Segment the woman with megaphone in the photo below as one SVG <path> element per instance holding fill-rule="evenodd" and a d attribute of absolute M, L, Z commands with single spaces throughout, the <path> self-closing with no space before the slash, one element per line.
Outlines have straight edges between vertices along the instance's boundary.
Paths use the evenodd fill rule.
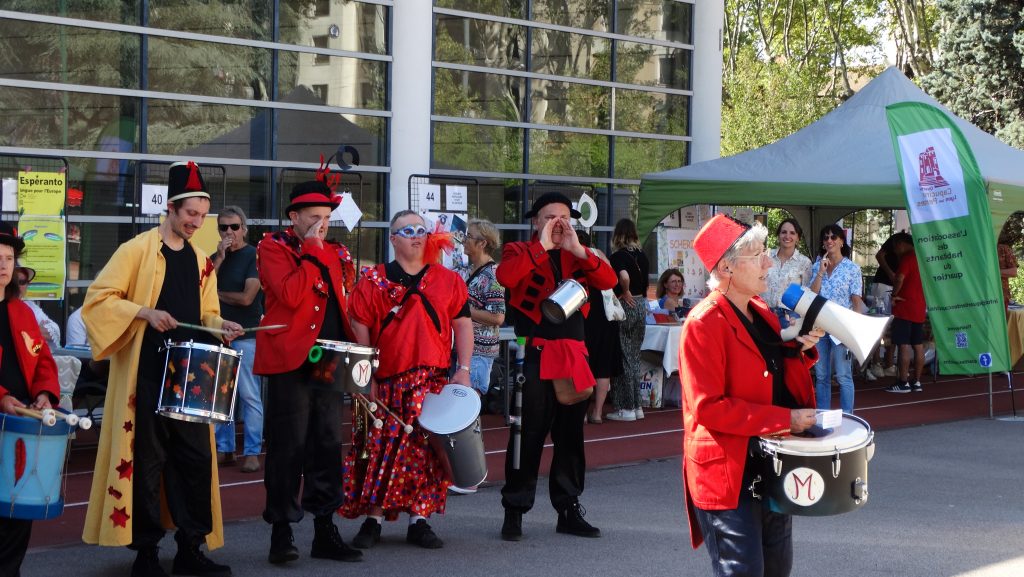
<path fill-rule="evenodd" d="M 824 227 L 819 234 L 819 257 L 812 266 L 811 291 L 842 307 L 863 313 L 861 268 L 849 258 L 851 250 L 846 240 L 846 234 L 843 228 L 833 223 Z M 840 389 L 840 405 L 844 413 L 852 414 L 854 410 L 854 385 L 852 373 L 852 361 L 849 348 L 830 335 L 817 343 L 819 361 L 815 367 L 817 408 L 825 410 L 831 409 L 831 381 L 834 374 Z"/>
<path fill-rule="evenodd" d="M 694 240 L 694 249 L 710 273 L 710 293 L 688 315 L 679 353 L 683 396 L 684 438 L 684 492 L 693 548 L 706 541 L 715 576 L 759 575 L 787 577 L 792 569 L 792 516 L 771 511 L 754 493 L 760 470 L 749 449 L 761 437 L 803 432 L 815 424 L 814 389 L 809 370 L 818 358 L 815 346 L 824 333 L 817 328 L 788 342 L 782 342 L 778 317 L 758 295 L 767 289 L 766 277 L 773 263 L 764 246 L 768 231 L 760 224 L 749 225 L 724 215 L 717 215 L 703 227 Z"/>

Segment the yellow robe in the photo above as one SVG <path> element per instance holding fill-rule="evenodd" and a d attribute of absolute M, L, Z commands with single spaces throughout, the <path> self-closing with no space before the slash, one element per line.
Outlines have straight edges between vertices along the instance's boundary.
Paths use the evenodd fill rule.
<path fill-rule="evenodd" d="M 158 227 L 137 236 L 119 247 L 88 289 L 82 314 L 95 360 L 111 359 L 101 432 L 83 536 L 85 543 L 124 547 L 131 543 L 133 507 L 132 474 L 134 435 L 123 423 L 135 421 L 135 396 L 140 351 L 147 322 L 134 317 L 142 307 L 155 308 L 164 279 L 166 264 L 161 252 L 162 240 Z M 201 317 L 203 326 L 222 328 L 216 280 L 210 260 L 201 250 L 193 245 L 200 273 Z M 214 434 L 210 425 L 213 532 L 205 538 L 210 550 L 223 546 L 223 530 Z M 164 502 L 164 520 L 169 519 Z"/>

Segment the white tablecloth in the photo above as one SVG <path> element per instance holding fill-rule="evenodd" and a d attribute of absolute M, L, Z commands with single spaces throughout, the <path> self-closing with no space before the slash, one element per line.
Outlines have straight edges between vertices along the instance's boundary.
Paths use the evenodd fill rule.
<path fill-rule="evenodd" d="M 641 347 L 641 351 L 655 351 L 663 353 L 662 365 L 667 376 L 678 371 L 678 351 L 682 325 L 647 325 L 644 340 Z"/>

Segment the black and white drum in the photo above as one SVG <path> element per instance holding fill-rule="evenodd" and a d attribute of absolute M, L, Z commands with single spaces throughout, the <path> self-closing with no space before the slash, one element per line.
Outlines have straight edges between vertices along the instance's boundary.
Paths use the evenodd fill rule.
<path fill-rule="evenodd" d="M 845 413 L 840 427 L 826 430 L 827 434 L 817 437 L 790 436 L 760 438 L 752 458 L 757 461 L 760 483 L 755 483 L 755 494 L 759 494 L 772 511 L 799 516 L 827 516 L 849 512 L 863 506 L 868 498 L 868 464 L 874 453 L 873 431 L 865 420 Z"/>
<path fill-rule="evenodd" d="M 588 300 L 587 290 L 577 281 L 572 279 L 566 279 L 561 282 L 553 293 L 541 303 L 542 312 L 549 321 L 556 324 L 560 324 L 580 309 Z"/>
<path fill-rule="evenodd" d="M 486 479 L 487 470 L 479 416 L 481 407 L 480 397 L 472 388 L 457 384 L 447 384 L 439 394 L 427 394 L 424 399 L 421 413 L 418 419 L 420 426 L 431 433 L 429 440 L 432 447 L 442 462 L 449 479 L 455 487 L 470 488 L 477 486 Z"/>
<path fill-rule="evenodd" d="M 318 339 L 308 355 L 310 384 L 315 387 L 342 392 L 368 394 L 370 380 L 378 365 L 378 349 L 348 342 Z"/>
<path fill-rule="evenodd" d="M 232 421 L 235 399 L 237 377 L 242 353 L 226 347 L 203 343 L 166 341 L 167 354 L 157 411 L 162 416 L 185 421 L 207 423 L 227 423 Z"/>

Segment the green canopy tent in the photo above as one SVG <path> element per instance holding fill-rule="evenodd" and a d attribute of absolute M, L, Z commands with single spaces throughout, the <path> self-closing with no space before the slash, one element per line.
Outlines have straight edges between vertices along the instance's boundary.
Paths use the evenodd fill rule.
<path fill-rule="evenodd" d="M 1009 146 L 948 111 L 904 76 L 898 69 L 890 67 L 864 87 L 854 96 L 818 121 L 775 143 L 744 153 L 643 176 L 639 198 L 638 232 L 650 233 L 665 217 L 682 207 L 697 204 L 769 206 L 786 209 L 802 223 L 808 236 L 814 237 L 823 225 L 836 221 L 848 213 L 864 208 L 905 209 L 905 199 L 887 122 L 885 107 L 896 102 L 919 101 L 939 107 L 957 124 L 972 147 L 986 184 L 996 237 L 1009 214 L 1024 209 L 1024 152 Z"/>

